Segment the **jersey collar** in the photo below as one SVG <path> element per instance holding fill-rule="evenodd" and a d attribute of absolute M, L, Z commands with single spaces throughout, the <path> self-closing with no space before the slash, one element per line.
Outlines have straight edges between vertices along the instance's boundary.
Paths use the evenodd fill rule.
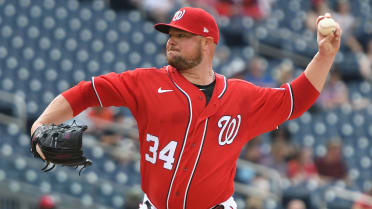
<path fill-rule="evenodd" d="M 208 105 L 205 109 L 202 114 L 203 116 L 208 117 L 216 112 L 216 111 L 218 107 L 221 103 L 227 90 L 228 84 L 227 86 L 227 81 L 226 77 L 217 73 L 215 73 L 216 84 L 210 101 Z M 167 66 L 166 67 L 166 71 L 167 70 L 171 79 L 176 83 L 190 95 L 195 96 L 200 96 L 204 98 L 205 97 L 202 91 L 198 89 L 195 85 L 190 82 L 175 68 L 169 65 Z"/>
<path fill-rule="evenodd" d="M 187 80 L 177 69 L 170 65 L 169 65 L 165 67 L 171 77 L 177 84 L 186 89 L 193 89 L 193 90 L 197 89 L 197 87 Z M 212 98 L 216 95 L 217 99 L 221 99 L 224 95 L 227 89 L 227 81 L 226 77 L 217 73 L 215 73 L 215 77 L 216 81 L 215 88 L 213 93 Z"/>

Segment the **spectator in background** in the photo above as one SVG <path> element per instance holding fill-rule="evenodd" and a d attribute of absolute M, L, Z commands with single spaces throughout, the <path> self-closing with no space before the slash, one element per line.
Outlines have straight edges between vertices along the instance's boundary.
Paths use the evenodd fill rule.
<path fill-rule="evenodd" d="M 307 14 L 306 21 L 306 25 L 309 30 L 314 32 L 315 33 L 317 29 L 316 23 L 315 25 L 314 22 L 316 22 L 318 16 L 324 14 L 330 10 L 329 8 L 326 0 L 311 0 L 311 6 L 310 10 Z"/>
<path fill-rule="evenodd" d="M 330 72 L 330 76 L 326 82 L 326 83 L 321 95 L 318 98 L 316 104 L 317 104 L 323 109 L 330 109 L 339 107 L 345 104 L 349 103 L 348 92 L 348 88 L 341 78 L 341 76 L 338 70 L 336 69 L 335 69 Z"/>
<path fill-rule="evenodd" d="M 290 201 L 287 206 L 287 209 L 306 209 L 306 205 L 305 204 L 302 200 L 298 199 L 294 199 Z"/>
<path fill-rule="evenodd" d="M 292 143 L 292 140 L 291 135 L 287 127 L 285 126 L 280 126 L 275 130 L 270 133 L 271 139 L 271 146 L 274 147 L 278 145 L 283 147 L 283 152 L 285 161 L 292 159 L 295 153 L 296 149 Z"/>
<path fill-rule="evenodd" d="M 372 187 L 369 191 L 361 196 L 360 199 L 357 200 L 353 206 L 352 209 L 372 209 Z"/>
<path fill-rule="evenodd" d="M 368 41 L 365 48 L 365 53 L 359 53 L 358 58 L 358 63 L 360 70 L 360 72 L 361 74 L 364 79 L 369 81 L 372 82 L 372 36 Z"/>
<path fill-rule="evenodd" d="M 248 72 L 246 76 L 245 75 L 245 80 L 246 80 L 256 85 L 263 87 L 274 87 L 275 83 L 271 76 L 266 73 L 268 66 L 268 64 L 266 60 L 261 57 L 255 57 L 250 60 L 247 71 Z"/>
<path fill-rule="evenodd" d="M 294 78 L 294 67 L 292 61 L 288 60 L 285 60 L 277 66 L 273 71 L 276 84 L 276 87 L 280 87 L 283 83 L 287 83 L 291 82 Z"/>
<path fill-rule="evenodd" d="M 113 108 L 106 108 L 96 107 L 94 108 L 90 108 L 87 115 L 90 120 L 91 127 L 89 128 L 89 132 L 99 138 L 99 141 L 104 148 L 110 149 L 109 153 L 111 157 L 117 161 L 122 164 L 127 164 L 135 160 L 139 160 L 139 156 L 138 149 L 139 151 L 138 138 L 138 134 L 128 131 L 132 129 L 123 129 L 123 127 L 127 126 L 131 126 L 134 131 L 135 129 L 135 123 L 133 118 L 131 117 L 126 118 L 124 115 L 119 112 L 115 114 Z M 123 133 L 123 130 L 128 132 Z"/>
<path fill-rule="evenodd" d="M 260 163 L 264 156 L 262 155 L 264 155 L 261 150 L 261 148 L 262 136 L 258 136 L 248 142 L 245 146 L 242 152 L 241 158 L 257 164 L 261 164 Z"/>
<path fill-rule="evenodd" d="M 139 203 L 142 201 L 143 197 L 143 193 L 140 188 L 136 187 L 132 187 L 126 192 L 125 199 L 125 205 L 124 209 L 138 209 L 139 207 Z"/>
<path fill-rule="evenodd" d="M 241 8 L 243 9 L 242 14 L 245 16 L 249 16 L 256 20 L 261 20 L 266 18 L 271 14 L 271 10 L 272 4 L 276 1 L 274 0 L 242 0 L 242 6 Z"/>
<path fill-rule="evenodd" d="M 220 17 L 221 16 L 227 17 L 229 18 L 234 16 L 238 16 L 240 15 L 239 6 L 236 0 L 216 0 L 214 4 L 214 8 Z"/>
<path fill-rule="evenodd" d="M 120 0 L 109 0 L 109 3 L 111 8 L 116 11 L 127 10 L 133 10 L 137 9 L 136 0 L 124 0 L 126 1 Z"/>
<path fill-rule="evenodd" d="M 148 14 L 147 18 L 151 21 L 154 22 L 167 22 L 169 21 L 169 17 L 172 11 L 172 9 L 176 7 L 176 1 L 172 0 L 132 0 L 136 2 L 137 6 L 140 10 L 144 11 L 145 14 Z"/>
<path fill-rule="evenodd" d="M 242 150 L 240 158 L 244 160 L 246 160 L 259 165 L 263 157 L 263 155 L 261 151 L 261 143 L 262 139 L 260 135 L 254 138 L 254 139 L 249 141 Z M 257 176 L 257 174 L 255 170 L 251 168 L 247 167 L 238 167 L 236 173 L 236 180 L 243 183 L 248 184 L 250 184 L 254 181 Z"/>
<path fill-rule="evenodd" d="M 362 48 L 361 45 L 354 35 L 353 32 L 357 23 L 355 20 L 354 16 L 350 13 L 350 6 L 348 0 L 339 0 L 338 2 L 337 0 L 336 10 L 332 15 L 333 19 L 340 24 L 341 27 L 343 32 L 343 37 L 344 43 L 348 46 L 351 51 L 355 53 L 360 52 L 362 52 Z"/>
<path fill-rule="evenodd" d="M 316 158 L 315 164 L 321 179 L 327 182 L 338 180 L 343 180 L 348 183 L 348 178 L 347 173 L 348 173 L 346 164 L 343 159 L 342 156 L 342 144 L 339 138 L 332 138 L 329 142 L 327 146 L 327 151 L 326 155 L 317 159 Z"/>
<path fill-rule="evenodd" d="M 288 166 L 288 177 L 296 184 L 306 181 L 313 180 L 317 180 L 318 178 L 318 174 L 317 169 L 314 162 L 313 161 L 312 150 L 313 149 L 304 147 L 297 151 L 293 159 L 289 161 Z"/>
<path fill-rule="evenodd" d="M 276 143 L 271 145 L 271 155 L 268 156 L 263 159 L 262 163 L 263 165 L 274 169 L 278 171 L 281 175 L 282 176 L 286 176 L 287 170 L 287 165 L 286 158 L 288 154 L 287 152 L 287 148 L 284 143 Z"/>
<path fill-rule="evenodd" d="M 260 209 L 264 208 L 263 206 L 264 204 L 262 199 L 256 197 L 250 196 L 248 196 L 246 201 L 246 205 L 245 209 Z"/>
<path fill-rule="evenodd" d="M 272 5 L 276 0 L 202 0 L 204 1 L 190 0 L 191 4 L 194 5 L 199 6 L 203 8 L 207 8 L 215 10 L 219 16 L 222 16 L 230 18 L 232 17 L 247 16 L 251 17 L 256 20 L 260 20 L 264 19 L 270 15 Z"/>
<path fill-rule="evenodd" d="M 215 9 L 215 5 L 219 0 L 181 0 L 182 2 L 187 1 L 188 5 L 189 4 L 191 5 L 189 6 L 202 8 L 204 9 L 211 12 L 214 16 L 214 13 L 216 13 Z"/>
<path fill-rule="evenodd" d="M 114 113 L 112 109 L 113 108 L 111 108 L 94 107 L 87 110 L 87 119 L 89 120 L 90 126 L 87 132 L 98 137 L 101 137 L 109 126 L 113 123 L 114 119 Z"/>
<path fill-rule="evenodd" d="M 125 165 L 135 161 L 139 161 L 140 157 L 138 152 L 139 148 L 138 137 L 138 132 L 133 133 L 133 130 L 137 130 L 136 124 L 133 117 L 126 117 L 120 113 L 116 113 L 114 116 L 114 120 L 105 128 L 102 136 L 101 137 L 100 141 L 104 148 L 109 148 L 109 154 L 112 158 L 120 163 L 120 164 Z M 126 127 L 126 129 L 122 128 Z"/>

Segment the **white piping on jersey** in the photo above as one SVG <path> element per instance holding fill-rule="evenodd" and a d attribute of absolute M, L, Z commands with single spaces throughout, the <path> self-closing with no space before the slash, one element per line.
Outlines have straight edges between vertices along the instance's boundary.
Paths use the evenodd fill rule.
<path fill-rule="evenodd" d="M 287 85 L 288 85 L 291 98 L 291 109 L 287 119 L 288 120 L 291 116 L 292 115 L 294 106 L 293 95 L 292 91 L 291 86 L 288 82 Z"/>
<path fill-rule="evenodd" d="M 191 100 L 188 94 L 180 87 L 173 81 L 172 81 L 175 85 L 187 98 L 189 105 L 190 115 L 189 120 L 184 138 L 183 144 L 181 150 L 177 164 L 171 181 L 169 190 L 167 196 L 167 209 L 169 209 L 169 200 L 173 184 L 175 177 L 177 174 L 178 169 L 180 164 L 183 153 L 187 139 L 192 119 L 192 105 Z"/>
<path fill-rule="evenodd" d="M 225 76 L 224 77 L 224 89 L 223 90 L 218 97 L 220 99 L 222 97 L 225 92 L 227 88 L 227 80 Z"/>
<path fill-rule="evenodd" d="M 208 117 L 205 122 L 205 125 L 203 134 L 201 144 L 199 150 L 198 155 L 193 168 L 188 184 L 186 190 L 184 198 L 183 208 L 186 208 L 186 204 L 187 196 L 189 188 L 190 185 L 195 171 L 197 165 L 200 157 L 204 142 L 207 128 L 208 122 Z"/>
<path fill-rule="evenodd" d="M 103 107 L 101 100 L 96 89 L 94 82 L 94 77 L 91 78 L 93 88 L 95 93 L 100 105 L 100 107 Z"/>

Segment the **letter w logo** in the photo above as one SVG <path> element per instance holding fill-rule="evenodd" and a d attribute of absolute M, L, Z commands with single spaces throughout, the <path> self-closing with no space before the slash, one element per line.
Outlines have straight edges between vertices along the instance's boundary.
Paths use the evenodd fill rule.
<path fill-rule="evenodd" d="M 237 135 L 238 131 L 240 127 L 241 121 L 241 115 L 237 115 L 237 118 L 233 118 L 230 116 L 222 116 L 218 122 L 218 127 L 221 128 L 222 128 L 219 135 L 219 145 L 231 144 Z M 237 121 L 238 119 L 238 123 Z"/>

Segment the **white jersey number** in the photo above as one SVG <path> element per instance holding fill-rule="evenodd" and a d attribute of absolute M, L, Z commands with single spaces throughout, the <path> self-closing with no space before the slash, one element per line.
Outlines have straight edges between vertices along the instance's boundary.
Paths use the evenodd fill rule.
<path fill-rule="evenodd" d="M 158 144 L 159 146 L 159 141 L 158 137 L 150 135 L 151 134 L 147 134 L 146 140 L 149 142 L 154 142 L 153 146 L 151 146 L 150 145 L 149 150 L 152 154 L 151 157 L 149 154 L 145 154 L 145 159 L 150 162 L 154 164 L 156 163 L 157 154 Z"/>
<path fill-rule="evenodd" d="M 164 165 L 163 167 L 169 170 L 171 170 L 174 162 L 175 161 L 174 157 L 175 149 L 176 151 L 177 142 L 173 141 L 171 141 L 160 151 L 159 155 L 159 159 L 164 161 Z"/>
<path fill-rule="evenodd" d="M 163 167 L 166 169 L 171 170 L 173 166 L 174 160 L 175 162 L 174 156 L 177 145 L 177 141 L 171 141 L 160 151 L 159 155 L 159 159 L 164 161 L 164 163 Z M 145 154 L 145 159 L 153 164 L 155 164 L 156 163 L 158 147 L 159 147 L 159 138 L 155 136 L 148 134 L 147 133 L 146 141 L 151 142 L 153 142 L 153 146 L 149 146 L 149 150 L 151 154 Z"/>

